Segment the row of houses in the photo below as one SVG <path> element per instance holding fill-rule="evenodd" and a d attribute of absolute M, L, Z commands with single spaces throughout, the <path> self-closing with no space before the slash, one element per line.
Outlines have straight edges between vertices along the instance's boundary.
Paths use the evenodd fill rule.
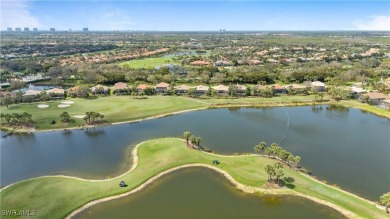
<path fill-rule="evenodd" d="M 162 82 L 154 86 L 143 84 L 139 84 L 136 88 L 136 92 L 141 92 L 147 89 L 153 89 L 156 93 L 161 94 L 165 94 L 171 89 L 176 89 L 176 93 L 179 95 L 187 94 L 190 89 L 194 89 L 197 95 L 201 95 L 206 94 L 209 90 L 211 86 L 200 85 L 191 87 L 187 85 L 171 86 L 169 83 Z M 249 88 L 255 92 L 259 92 L 263 90 L 270 89 L 276 94 L 283 94 L 288 92 L 288 90 L 297 91 L 303 91 L 309 89 L 318 92 L 322 92 L 326 90 L 326 87 L 324 83 L 317 81 L 312 83 L 308 85 L 310 86 L 304 85 L 295 84 L 283 86 L 278 84 L 270 85 L 257 85 Z M 117 82 L 112 88 L 115 93 L 119 94 L 123 91 L 130 89 L 129 85 L 122 82 Z M 228 94 L 229 90 L 229 86 L 223 85 L 220 85 L 211 87 L 218 94 Z M 244 95 L 247 89 L 247 86 L 237 84 L 233 86 L 235 93 L 239 95 Z M 104 93 L 108 92 L 109 88 L 101 85 L 96 86 L 91 88 L 92 92 L 93 92 L 99 89 Z"/>

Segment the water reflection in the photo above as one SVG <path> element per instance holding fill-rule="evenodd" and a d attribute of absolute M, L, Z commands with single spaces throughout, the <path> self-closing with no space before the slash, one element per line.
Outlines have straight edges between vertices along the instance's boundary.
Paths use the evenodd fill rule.
<path fill-rule="evenodd" d="M 259 196 L 245 193 L 236 189 L 225 177 L 211 170 L 203 168 L 188 168 L 179 170 L 164 176 L 145 189 L 126 197 L 99 204 L 87 209 L 74 217 L 77 218 L 128 218 L 130 214 L 132 218 L 168 218 L 184 218 L 188 219 L 211 218 L 235 219 L 238 218 L 262 218 L 273 219 L 280 218 L 299 219 L 304 218 L 327 219 L 333 219 L 344 218 L 341 214 L 325 206 L 320 205 L 305 199 L 291 196 Z"/>
<path fill-rule="evenodd" d="M 105 132 L 104 128 L 100 127 L 93 127 L 89 128 L 86 128 L 84 132 L 87 136 L 92 137 L 101 136 L 99 135 L 104 135 L 105 133 Z"/>
<path fill-rule="evenodd" d="M 182 136 L 184 131 L 189 131 L 196 136 L 202 137 L 203 145 L 218 153 L 227 154 L 253 152 L 253 146 L 264 140 L 268 144 L 281 142 L 284 149 L 302 157 L 301 165 L 321 179 L 325 179 L 332 184 L 336 184 L 343 188 L 360 194 L 373 200 L 377 200 L 380 195 L 387 192 L 390 181 L 388 174 L 390 170 L 389 138 L 390 120 L 375 116 L 371 114 L 363 114 L 357 108 L 348 110 L 324 106 L 308 107 L 248 108 L 241 108 L 236 110 L 222 109 L 214 109 L 189 112 L 168 117 L 145 121 L 137 123 L 100 127 L 92 129 L 43 132 L 38 132 L 34 134 L 22 135 L 17 134 L 1 139 L 1 185 L 5 185 L 28 178 L 57 173 L 69 174 L 91 178 L 104 178 L 117 175 L 129 169 L 128 155 L 131 145 L 150 139 L 171 136 Z"/>

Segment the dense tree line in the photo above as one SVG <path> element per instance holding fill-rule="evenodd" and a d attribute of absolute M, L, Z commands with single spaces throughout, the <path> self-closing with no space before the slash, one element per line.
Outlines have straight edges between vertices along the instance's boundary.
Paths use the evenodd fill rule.
<path fill-rule="evenodd" d="M 34 126 L 34 122 L 32 119 L 32 115 L 28 113 L 24 112 L 25 113 L 18 113 L 6 114 L 0 113 L 0 118 L 3 124 L 7 126 L 16 127 L 30 127 Z"/>

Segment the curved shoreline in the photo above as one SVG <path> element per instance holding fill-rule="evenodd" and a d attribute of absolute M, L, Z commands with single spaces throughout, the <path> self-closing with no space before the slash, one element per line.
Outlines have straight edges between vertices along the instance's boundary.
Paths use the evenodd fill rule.
<path fill-rule="evenodd" d="M 130 120 L 123 121 L 119 122 L 109 123 L 103 126 L 108 126 L 122 124 L 128 124 L 142 122 L 142 121 L 156 119 L 165 117 L 178 114 L 194 111 L 200 110 L 204 110 L 210 108 L 208 107 L 200 107 L 202 108 L 197 108 L 184 110 L 167 113 L 161 114 L 140 119 Z M 77 127 L 65 128 L 52 129 L 40 130 L 35 130 L 32 132 L 48 132 L 55 131 L 74 130 L 81 130 L 85 128 L 90 128 L 99 127 L 101 126 L 90 126 L 86 125 L 86 126 Z"/>
<path fill-rule="evenodd" d="M 331 208 L 337 211 L 343 215 L 348 218 L 360 218 L 354 213 L 336 205 L 332 203 L 318 198 L 303 194 L 292 190 L 284 189 L 266 189 L 253 187 L 242 184 L 238 182 L 229 174 L 225 171 L 218 168 L 210 165 L 197 163 L 198 164 L 189 164 L 183 165 L 166 170 L 154 176 L 143 183 L 137 187 L 127 192 L 117 195 L 107 197 L 99 199 L 89 202 L 78 208 L 65 217 L 66 219 L 70 219 L 76 215 L 89 208 L 97 204 L 120 198 L 122 198 L 135 193 L 143 189 L 152 183 L 159 178 L 167 174 L 175 171 L 181 169 L 193 167 L 201 167 L 210 169 L 215 171 L 221 174 L 231 183 L 238 189 L 246 193 L 252 194 L 256 193 L 260 193 L 263 195 L 293 195 L 308 199 L 314 202 Z"/>
<path fill-rule="evenodd" d="M 153 182 L 160 177 L 176 170 L 184 168 L 195 167 L 203 167 L 208 168 L 220 173 L 225 177 L 237 188 L 247 193 L 259 193 L 265 195 L 293 195 L 305 198 L 315 202 L 329 207 L 339 212 L 348 218 L 360 218 L 356 214 L 333 203 L 316 197 L 292 190 L 284 188 L 280 189 L 267 189 L 245 185 L 235 180 L 228 172 L 211 165 L 199 163 L 194 163 L 192 164 L 186 164 L 174 167 L 163 171 L 155 175 L 148 179 L 143 183 L 129 191 L 121 194 L 106 197 L 88 202 L 70 213 L 66 218 L 70 218 L 88 208 L 99 203 L 123 197 L 134 193 L 141 190 Z M 17 182 L 0 189 L 1 192 L 11 186 L 21 182 L 42 178 L 46 178 L 59 177 L 90 182 L 102 182 L 115 180 L 135 170 L 139 163 L 138 150 L 140 146 L 151 140 L 147 140 L 138 144 L 133 148 L 131 154 L 132 158 L 132 165 L 130 169 L 124 173 L 115 177 L 107 179 L 96 179 L 98 180 L 80 178 L 80 177 L 62 175 L 42 176 L 28 179 Z M 360 199 L 381 209 L 385 209 L 380 205 L 376 203 L 358 196 L 354 194 L 324 183 L 314 178 L 301 173 L 299 173 L 309 179 L 328 187 Z M 257 156 L 256 154 L 240 155 L 224 155 L 208 153 L 221 157 Z"/>
<path fill-rule="evenodd" d="M 295 191 L 283 188 L 281 189 L 268 189 L 258 188 L 250 186 L 245 185 L 235 180 L 230 174 L 225 171 L 213 166 L 199 163 L 193 164 L 187 164 L 175 167 L 172 168 L 159 173 L 135 188 L 127 192 L 118 195 L 110 196 L 103 198 L 91 201 L 78 208 L 69 214 L 66 218 L 69 219 L 81 212 L 94 205 L 104 202 L 124 197 L 137 192 L 141 190 L 152 183 L 159 178 L 167 174 L 180 169 L 194 167 L 202 167 L 211 169 L 221 174 L 231 183 L 238 189 L 246 193 L 253 194 L 258 192 L 264 195 L 295 195 L 301 197 L 306 198 L 319 204 L 327 206 L 339 212 L 348 218 L 360 218 L 356 214 L 341 207 L 333 203 L 308 195 Z M 101 180 L 92 180 L 84 179 L 76 177 L 72 177 L 66 176 L 66 177 L 80 180 L 93 182 L 114 180 L 133 171 L 138 165 L 139 158 L 138 157 L 138 148 L 144 143 L 148 141 L 148 140 L 138 144 L 133 148 L 132 153 L 133 161 L 131 169 L 123 174 L 120 175 L 113 178 Z M 358 198 L 369 203 L 373 204 L 378 207 L 380 207 L 373 202 L 365 199 L 354 194 L 332 186 L 324 183 L 314 178 L 301 173 L 300 174 L 316 182 L 326 186 L 330 187 L 339 191 Z M 242 155 L 228 155 L 212 154 L 221 157 L 228 157 L 251 156 L 257 156 L 256 154 Z"/>
<path fill-rule="evenodd" d="M 310 101 L 292 102 L 294 101 L 288 102 L 246 102 L 236 103 L 232 102 L 222 103 L 210 103 L 204 102 L 200 100 L 194 99 L 196 100 L 210 105 L 203 107 L 184 110 L 161 114 L 140 119 L 122 121 L 120 122 L 108 123 L 102 126 L 108 126 L 122 124 L 128 124 L 140 122 L 146 120 L 150 120 L 183 113 L 188 112 L 200 110 L 211 109 L 227 108 L 232 107 L 292 107 L 311 106 L 320 105 L 333 104 L 350 108 L 359 109 L 377 116 L 384 118 L 390 119 L 390 115 L 385 115 L 377 113 L 376 112 L 361 108 L 358 106 L 354 106 L 346 104 L 342 102 L 329 101 L 321 102 Z M 89 128 L 99 127 L 101 126 L 91 126 L 86 125 L 80 126 L 67 128 L 47 129 L 42 130 L 32 129 L 20 129 L 14 133 L 23 133 L 46 132 L 56 131 L 73 130 L 81 130 Z M 3 127 L 1 128 L 8 129 L 7 127 Z"/>

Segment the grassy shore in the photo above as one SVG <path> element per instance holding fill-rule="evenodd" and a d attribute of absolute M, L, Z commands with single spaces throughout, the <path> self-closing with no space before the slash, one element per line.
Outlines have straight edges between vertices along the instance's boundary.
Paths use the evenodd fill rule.
<path fill-rule="evenodd" d="M 36 103 L 28 104 L 28 103 L 12 105 L 8 108 L 4 107 L 0 108 L 2 113 L 20 113 L 27 112 L 31 114 L 33 119 L 36 123 L 36 129 L 42 130 L 77 127 L 86 123 L 82 118 L 75 118 L 72 116 L 83 115 L 89 111 L 94 111 L 102 114 L 106 117 L 104 119 L 110 123 L 113 123 L 141 119 L 162 114 L 163 114 L 192 109 L 207 107 L 208 104 L 188 98 L 182 97 L 152 96 L 146 98 L 148 99 L 135 99 L 130 96 L 111 96 L 107 97 L 100 97 L 96 99 L 82 99 L 74 98 L 69 100 L 75 102 L 70 107 L 64 108 L 59 108 L 58 105 L 61 101 L 52 101 L 44 103 L 50 107 L 41 109 L 37 107 L 40 103 Z M 59 115 L 64 111 L 68 112 L 71 117 L 71 121 L 68 123 L 62 123 Z M 51 120 L 56 120 L 56 124 L 50 124 Z"/>
<path fill-rule="evenodd" d="M 365 200 L 335 188 L 326 185 L 297 172 L 284 168 L 285 175 L 294 178 L 293 189 L 266 190 L 260 187 L 268 180 L 264 168 L 268 164 L 273 164 L 275 160 L 259 156 L 244 155 L 240 156 L 222 156 L 206 153 L 188 148 L 181 139 L 171 138 L 164 138 L 147 141 L 136 147 L 138 156 L 136 167 L 130 171 L 114 179 L 98 181 L 94 179 L 90 181 L 71 177 L 55 176 L 35 178 L 14 184 L 1 190 L 1 210 L 35 209 L 39 218 L 62 218 L 90 201 L 120 194 L 133 190 L 154 176 L 169 169 L 188 164 L 203 164 L 212 165 L 213 159 L 218 159 L 221 163 L 215 167 L 229 174 L 234 180 L 258 193 L 297 194 L 313 197 L 332 203 L 346 210 L 354 213 L 356 217 L 367 218 L 385 218 L 386 214 L 371 203 Z M 122 188 L 117 185 L 123 180 L 127 183 L 128 187 Z"/>
<path fill-rule="evenodd" d="M 62 101 L 52 101 L 44 103 L 50 107 L 41 109 L 37 107 L 41 103 L 27 103 L 10 105 L 9 108 L 2 106 L 0 110 L 3 113 L 20 113 L 27 112 L 33 115 L 37 130 L 44 130 L 70 128 L 78 127 L 85 124 L 84 119 L 72 117 L 79 115 L 85 115 L 86 112 L 91 111 L 97 112 L 104 115 L 107 122 L 112 123 L 131 121 L 187 110 L 205 108 L 251 106 L 258 106 L 262 107 L 271 106 L 299 106 L 319 104 L 337 104 L 349 107 L 353 107 L 385 117 L 390 118 L 390 112 L 377 107 L 362 103 L 352 100 L 336 102 L 315 102 L 313 95 L 303 96 L 284 96 L 269 98 L 254 97 L 248 98 L 222 99 L 213 98 L 205 99 L 195 99 L 186 97 L 174 96 L 149 96 L 145 99 L 135 99 L 130 96 L 114 96 L 102 97 L 95 99 L 83 99 L 73 98 L 68 100 L 75 102 L 72 106 L 65 108 L 58 108 L 58 104 Z M 59 115 L 65 111 L 69 113 L 72 120 L 68 123 L 62 123 Z M 52 120 L 56 120 L 56 124 L 50 124 Z"/>

